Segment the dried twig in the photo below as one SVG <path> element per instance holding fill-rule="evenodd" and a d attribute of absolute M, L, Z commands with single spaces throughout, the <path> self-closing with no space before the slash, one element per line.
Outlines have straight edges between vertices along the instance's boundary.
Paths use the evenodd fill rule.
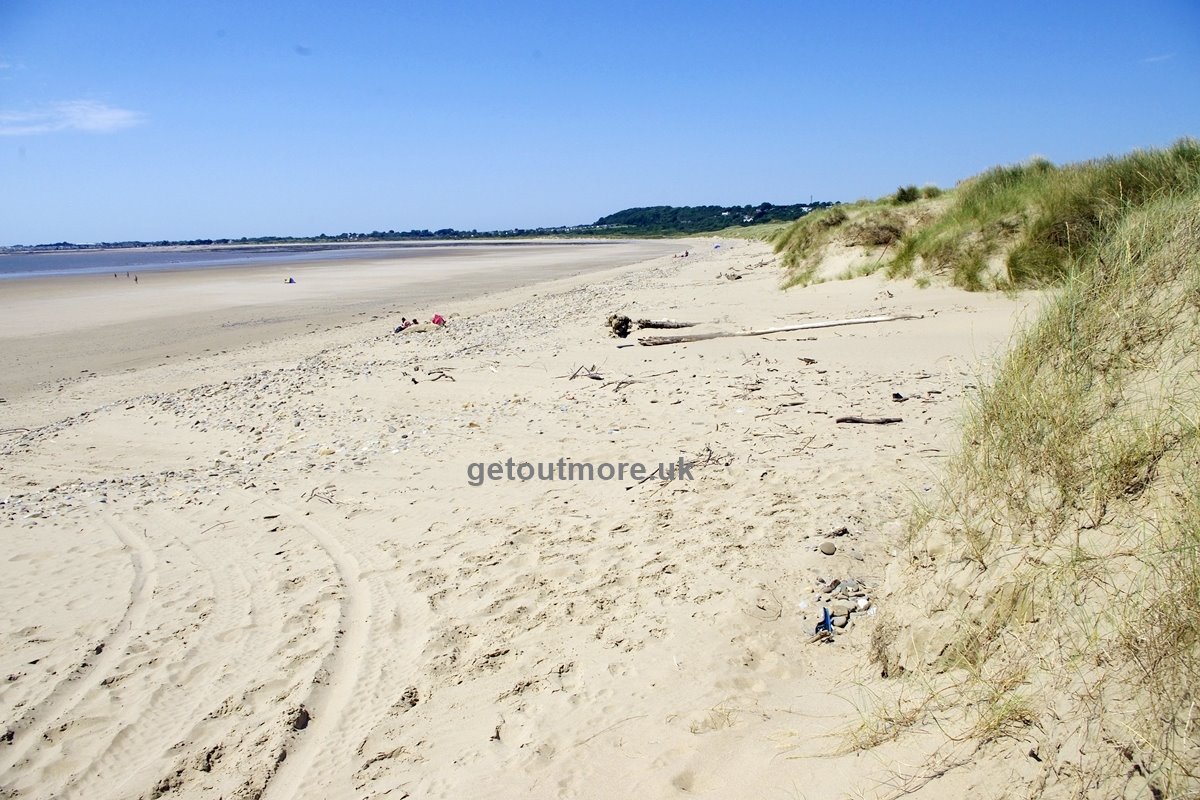
<path fill-rule="evenodd" d="M 581 376 L 590 378 L 596 380 L 603 380 L 603 377 L 600 373 L 596 372 L 596 366 L 592 365 L 591 367 L 580 366 L 569 376 L 559 376 L 562 377 L 567 377 L 571 380 Z"/>
<path fill-rule="evenodd" d="M 709 465 L 713 460 L 717 458 L 711 446 L 706 446 L 702 454 L 691 460 L 683 463 L 686 468 L 701 468 Z M 633 488 L 657 477 L 661 479 L 663 486 L 674 480 L 675 476 L 673 469 L 671 477 L 662 475 L 661 464 L 658 469 L 657 467 L 654 472 L 640 480 L 637 484 L 624 487 L 628 490 Z"/>
<path fill-rule="evenodd" d="M 836 419 L 837 424 L 838 423 L 880 424 L 890 424 L 903 422 L 902 418 L 896 417 L 868 418 L 857 416 L 844 416 Z"/>
<path fill-rule="evenodd" d="M 315 487 L 304 497 L 305 503 L 315 498 L 330 504 L 335 504 L 335 500 L 325 494 L 321 494 L 318 490 L 321 487 Z"/>

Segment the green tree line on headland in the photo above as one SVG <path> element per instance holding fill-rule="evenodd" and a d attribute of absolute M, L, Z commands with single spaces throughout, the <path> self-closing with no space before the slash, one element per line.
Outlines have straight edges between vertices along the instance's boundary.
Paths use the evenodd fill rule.
<path fill-rule="evenodd" d="M 601 218 L 592 226 L 614 231 L 618 230 L 643 235 L 671 235 L 710 232 L 736 226 L 747 226 L 775 222 L 787 222 L 799 219 L 812 211 L 828 207 L 834 203 L 822 201 L 813 203 L 780 206 L 764 203 L 757 206 L 662 206 L 631 208 Z"/>

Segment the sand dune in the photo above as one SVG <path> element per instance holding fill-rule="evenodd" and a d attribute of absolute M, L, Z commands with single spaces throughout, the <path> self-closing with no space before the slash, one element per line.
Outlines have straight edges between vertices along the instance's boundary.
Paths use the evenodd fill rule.
<path fill-rule="evenodd" d="M 0 593 L 1 788 L 10 797 L 783 797 L 882 796 L 922 767 L 920 748 L 847 753 L 841 734 L 872 699 L 867 651 L 881 581 L 913 492 L 927 491 L 954 442 L 965 393 L 1010 337 L 1024 300 L 864 278 L 782 293 L 770 250 L 756 242 L 689 242 L 692 254 L 452 303 L 447 330 L 397 337 L 389 317 L 116 373 L 84 376 L 13 396 L 0 407 Z M 652 348 L 610 338 L 604 321 L 610 312 L 694 320 L 706 331 L 885 313 L 924 315 L 922 320 Z M 469 466 L 515 461 L 694 462 L 694 480 L 468 483 Z M 861 605 L 830 643 L 810 642 L 822 606 Z M 903 417 L 894 426 L 838 425 L 844 414 Z M 821 594 L 835 578 L 862 589 Z M 567 376 L 591 366 L 604 380 Z"/>

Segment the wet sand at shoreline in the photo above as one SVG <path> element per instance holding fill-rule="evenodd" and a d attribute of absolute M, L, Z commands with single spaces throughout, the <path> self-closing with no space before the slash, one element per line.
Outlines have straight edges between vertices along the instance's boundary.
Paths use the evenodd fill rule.
<path fill-rule="evenodd" d="M 686 247 L 682 243 L 660 240 L 595 244 L 507 244 L 501 247 L 450 248 L 431 256 L 346 261 L 315 260 L 301 264 L 183 270 L 139 273 L 137 283 L 123 274 L 77 275 L 0 281 L 0 397 L 10 398 L 48 381 L 70 379 L 89 372 L 100 374 L 230 349 L 376 315 L 389 319 L 417 315 L 426 320 L 447 304 L 545 280 L 573 276 L 629 264 Z M 297 284 L 283 283 L 291 275 Z"/>

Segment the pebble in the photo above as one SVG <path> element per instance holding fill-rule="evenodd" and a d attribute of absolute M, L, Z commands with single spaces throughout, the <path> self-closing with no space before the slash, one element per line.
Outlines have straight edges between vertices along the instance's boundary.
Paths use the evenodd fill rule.
<path fill-rule="evenodd" d="M 846 601 L 832 601 L 829 605 L 831 614 L 835 616 L 846 616 L 856 610 L 856 604 Z"/>
<path fill-rule="evenodd" d="M 836 545 L 831 541 L 825 541 L 820 544 L 819 549 L 821 553 L 831 556 L 835 554 L 837 550 Z"/>

